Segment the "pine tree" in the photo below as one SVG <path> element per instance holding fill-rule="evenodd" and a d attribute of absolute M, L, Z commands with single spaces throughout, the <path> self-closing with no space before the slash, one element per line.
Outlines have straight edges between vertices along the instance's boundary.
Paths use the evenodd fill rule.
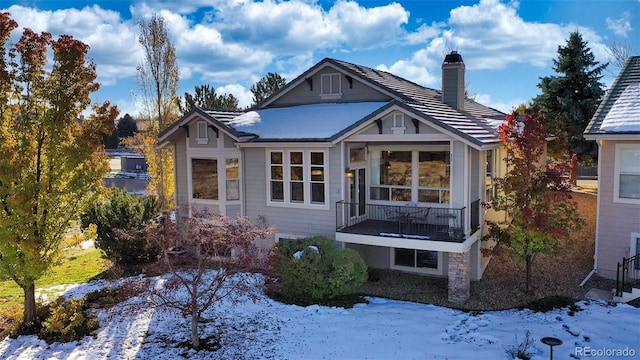
<path fill-rule="evenodd" d="M 597 150 L 595 142 L 584 140 L 583 132 L 594 114 L 604 94 L 603 85 L 600 81 L 602 73 L 608 64 L 601 64 L 597 62 L 587 43 L 578 32 L 572 32 L 566 44 L 558 47 L 558 57 L 554 61 L 553 70 L 559 75 L 543 77 L 538 85 L 543 93 L 534 99 L 534 104 L 540 107 L 546 120 L 545 128 L 557 138 L 549 143 L 549 156 L 558 159 L 568 159 L 575 153 L 579 162 L 585 164 L 590 164 L 597 160 Z M 572 174 L 572 180 L 575 181 L 575 170 Z M 572 169 L 577 169 L 574 162 Z"/>
<path fill-rule="evenodd" d="M 270 72 L 260 80 L 253 85 L 250 90 L 253 95 L 253 106 L 257 105 L 265 99 L 273 94 L 281 88 L 286 84 L 286 79 L 278 74 Z"/>
<path fill-rule="evenodd" d="M 188 113 L 196 107 L 212 109 L 218 109 L 239 110 L 238 104 L 238 100 L 233 94 L 222 94 L 220 95 L 216 94 L 214 89 L 208 85 L 201 85 L 199 86 L 195 86 L 194 90 L 194 94 L 186 93 L 184 95 L 184 106 L 179 100 L 178 105 L 183 115 Z"/>

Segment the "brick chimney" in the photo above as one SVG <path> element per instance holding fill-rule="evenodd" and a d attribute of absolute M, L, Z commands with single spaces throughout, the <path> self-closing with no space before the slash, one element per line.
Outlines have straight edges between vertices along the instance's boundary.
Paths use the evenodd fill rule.
<path fill-rule="evenodd" d="M 454 51 L 446 56 L 442 65 L 442 101 L 452 107 L 458 110 L 464 110 L 465 92 L 465 81 L 464 77 L 465 73 L 465 67 L 461 55 Z"/>

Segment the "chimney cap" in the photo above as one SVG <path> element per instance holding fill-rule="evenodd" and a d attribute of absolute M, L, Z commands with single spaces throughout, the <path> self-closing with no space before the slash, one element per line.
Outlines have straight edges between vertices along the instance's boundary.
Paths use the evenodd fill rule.
<path fill-rule="evenodd" d="M 461 56 L 458 52 L 454 50 L 455 51 L 451 51 L 451 53 L 445 56 L 444 63 L 462 63 L 463 61 Z"/>

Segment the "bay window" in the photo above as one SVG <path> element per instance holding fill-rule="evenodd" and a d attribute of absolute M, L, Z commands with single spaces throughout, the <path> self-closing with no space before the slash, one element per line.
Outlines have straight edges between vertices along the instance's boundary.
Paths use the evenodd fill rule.
<path fill-rule="evenodd" d="M 282 204 L 297 205 L 316 205 L 324 207 L 328 206 L 326 197 L 328 185 L 327 180 L 327 152 L 322 150 L 294 150 L 272 150 L 267 153 L 269 185 L 267 189 L 269 193 L 268 202 L 272 205 Z"/>

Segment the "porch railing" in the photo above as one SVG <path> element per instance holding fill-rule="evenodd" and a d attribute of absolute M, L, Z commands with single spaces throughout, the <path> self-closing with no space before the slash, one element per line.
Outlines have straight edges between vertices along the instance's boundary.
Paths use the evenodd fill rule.
<path fill-rule="evenodd" d="M 465 208 L 421 207 L 411 204 L 402 206 L 390 205 L 367 204 L 339 201 L 336 207 L 336 231 L 339 232 L 369 235 L 431 240 L 464 242 L 465 234 L 464 228 L 465 220 Z M 479 210 L 479 199 L 474 206 Z M 479 214 L 476 221 L 479 227 Z"/>
<path fill-rule="evenodd" d="M 618 264 L 617 269 L 616 296 L 621 297 L 624 290 L 625 291 L 628 289 L 630 292 L 632 286 L 640 282 L 640 254 L 636 254 L 636 255 L 629 258 L 623 258 L 622 262 Z"/>

